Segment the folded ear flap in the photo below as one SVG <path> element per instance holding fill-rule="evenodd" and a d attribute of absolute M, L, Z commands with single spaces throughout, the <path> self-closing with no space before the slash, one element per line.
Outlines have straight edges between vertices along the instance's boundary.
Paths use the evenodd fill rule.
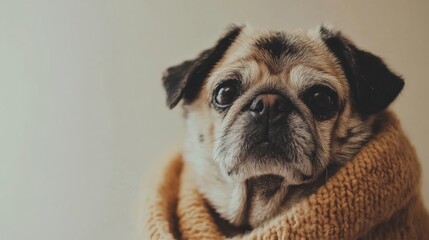
<path fill-rule="evenodd" d="M 243 27 L 234 26 L 220 39 L 219 39 L 215 46 L 202 52 L 198 57 L 192 60 L 186 61 L 178 65 L 168 68 L 163 75 L 162 79 L 167 95 L 167 104 L 170 109 L 174 108 L 182 98 L 186 101 L 190 102 L 195 99 L 198 95 L 202 85 L 205 79 L 209 74 L 218 61 L 219 62 L 227 50 L 237 37 Z"/>
<path fill-rule="evenodd" d="M 388 107 L 391 102 L 396 98 L 401 91 L 404 85 L 403 79 L 392 72 L 380 58 L 368 52 L 358 49 L 351 41 L 346 38 L 339 32 L 335 32 L 324 27 L 320 27 L 320 33 L 322 38 L 326 45 L 337 59 L 341 66 L 349 83 L 353 104 L 360 113 L 367 115 L 379 112 Z"/>

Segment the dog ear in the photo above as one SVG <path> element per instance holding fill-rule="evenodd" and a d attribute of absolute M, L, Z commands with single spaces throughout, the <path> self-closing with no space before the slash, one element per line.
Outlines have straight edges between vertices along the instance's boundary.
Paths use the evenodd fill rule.
<path fill-rule="evenodd" d="M 198 95 L 202 85 L 205 79 L 209 74 L 218 61 L 219 62 L 227 50 L 235 40 L 241 31 L 242 27 L 236 26 L 232 26 L 226 34 L 222 38 L 218 40 L 215 46 L 200 53 L 198 57 L 192 60 L 186 61 L 178 65 L 168 68 L 164 73 L 162 78 L 163 84 L 167 94 L 167 104 L 170 109 L 174 108 L 182 98 L 186 101 L 190 102 L 195 99 Z"/>
<path fill-rule="evenodd" d="M 385 109 L 398 95 L 401 91 L 404 85 L 403 79 L 392 72 L 380 58 L 366 51 L 358 49 L 351 41 L 346 38 L 339 32 L 335 32 L 323 26 L 320 29 L 320 34 L 325 44 L 337 59 L 341 66 L 349 83 L 353 104 L 360 113 L 367 115 L 379 112 Z"/>

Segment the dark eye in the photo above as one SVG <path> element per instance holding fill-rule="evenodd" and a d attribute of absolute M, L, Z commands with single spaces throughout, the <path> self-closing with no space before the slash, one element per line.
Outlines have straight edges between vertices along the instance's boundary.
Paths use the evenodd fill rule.
<path fill-rule="evenodd" d="M 239 84 L 237 80 L 229 80 L 222 82 L 215 90 L 213 96 L 213 104 L 217 107 L 222 108 L 230 107 L 239 94 Z"/>
<path fill-rule="evenodd" d="M 338 99 L 337 95 L 331 88 L 324 86 L 312 86 L 304 95 L 304 100 L 307 105 L 315 116 L 321 120 L 325 120 L 330 118 L 334 116 L 338 110 Z"/>

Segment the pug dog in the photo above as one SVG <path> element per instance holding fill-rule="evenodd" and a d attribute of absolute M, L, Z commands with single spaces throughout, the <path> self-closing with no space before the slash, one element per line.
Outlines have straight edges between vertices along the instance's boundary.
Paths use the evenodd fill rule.
<path fill-rule="evenodd" d="M 173 109 L 181 100 L 186 125 L 183 158 L 192 167 L 199 190 L 224 228 L 248 229 L 259 226 L 279 213 L 288 209 L 311 193 L 339 168 L 349 161 L 373 135 L 373 123 L 375 118 L 391 104 L 401 91 L 404 85 L 403 79 L 391 71 L 380 58 L 359 48 L 339 31 L 323 26 L 307 31 L 284 32 L 256 30 L 249 26 L 232 26 L 222 38 L 211 48 L 204 51 L 195 58 L 167 69 L 162 78 L 167 95 L 167 105 Z"/>

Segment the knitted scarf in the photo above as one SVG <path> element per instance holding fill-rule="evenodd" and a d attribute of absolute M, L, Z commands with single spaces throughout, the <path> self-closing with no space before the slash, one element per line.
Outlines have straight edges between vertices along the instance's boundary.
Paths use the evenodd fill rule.
<path fill-rule="evenodd" d="M 420 166 L 414 149 L 404 134 L 396 117 L 390 112 L 386 112 L 377 117 L 375 136 L 364 146 L 358 154 L 314 193 L 263 225 L 233 238 L 234 239 L 355 239 L 359 238 L 370 239 L 429 239 L 429 217 L 423 205 L 419 191 L 420 187 Z M 153 184 L 148 190 L 145 205 L 145 230 L 151 239 L 225 239 L 215 222 L 205 201 L 198 191 L 193 178 L 192 172 L 179 154 L 168 161 L 152 180 Z"/>

